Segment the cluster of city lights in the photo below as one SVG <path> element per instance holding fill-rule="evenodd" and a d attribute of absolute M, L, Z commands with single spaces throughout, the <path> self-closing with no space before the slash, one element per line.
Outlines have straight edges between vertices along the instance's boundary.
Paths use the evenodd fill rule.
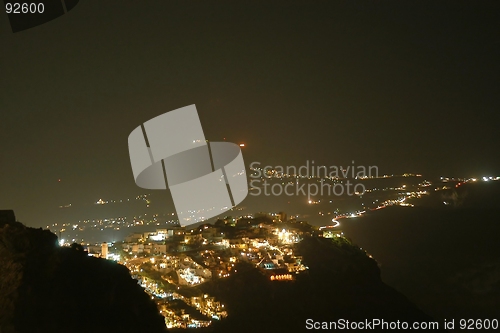
<path fill-rule="evenodd" d="M 271 275 L 270 280 L 273 281 L 279 281 L 292 280 L 293 278 L 294 277 L 290 274 L 282 274 L 280 275 Z"/>

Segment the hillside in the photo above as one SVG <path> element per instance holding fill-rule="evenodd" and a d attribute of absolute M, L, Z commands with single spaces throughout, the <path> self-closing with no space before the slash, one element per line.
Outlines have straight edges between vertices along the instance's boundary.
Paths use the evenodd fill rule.
<path fill-rule="evenodd" d="M 165 324 L 154 303 L 131 276 L 126 268 L 113 262 L 88 256 L 81 246 L 63 247 L 57 246 L 57 237 L 48 231 L 26 227 L 18 222 L 1 222 L 0 227 L 0 333 L 25 333 L 90 332 L 94 333 L 105 332 L 148 332 L 155 333 L 166 332 Z"/>

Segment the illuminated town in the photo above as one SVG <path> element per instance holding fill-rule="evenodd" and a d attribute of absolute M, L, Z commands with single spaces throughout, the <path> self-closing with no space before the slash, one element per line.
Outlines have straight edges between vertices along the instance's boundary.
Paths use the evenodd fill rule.
<path fill-rule="evenodd" d="M 95 246 L 87 245 L 88 255 L 114 260 L 128 268 L 132 276 L 156 302 L 168 328 L 196 328 L 209 326 L 213 320 L 221 320 L 229 314 L 224 305 L 214 297 L 201 291 L 197 287 L 210 280 L 229 278 L 236 271 L 235 266 L 240 262 L 250 263 L 256 267 L 272 281 L 292 281 L 296 275 L 309 269 L 302 262 L 302 257 L 294 252 L 294 245 L 305 236 L 333 237 L 342 235 L 341 229 L 323 231 L 303 221 L 287 220 L 286 214 L 281 213 L 270 216 L 260 215 L 254 217 L 228 218 L 216 221 L 215 225 L 207 224 L 188 230 L 183 227 L 176 227 L 157 229 L 151 232 L 130 234 L 124 241 L 113 244 L 103 243 Z"/>
<path fill-rule="evenodd" d="M 330 215 L 331 223 L 323 226 L 314 226 L 294 215 L 288 216 L 285 212 L 271 213 L 262 213 L 220 218 L 212 224 L 206 223 L 193 228 L 180 227 L 173 219 L 163 223 L 156 219 L 159 214 L 152 214 L 151 220 L 135 218 L 128 224 L 125 218 L 84 221 L 77 224 L 63 224 L 60 233 L 73 232 L 87 228 L 102 230 L 108 228 L 126 228 L 131 231 L 123 240 L 110 243 L 89 244 L 82 243 L 89 255 L 113 260 L 127 267 L 131 274 L 157 304 L 168 328 L 203 328 L 232 314 L 222 302 L 203 290 L 203 285 L 207 282 L 230 278 L 236 271 L 236 265 L 243 262 L 253 265 L 273 283 L 287 283 L 308 270 L 295 246 L 305 236 L 329 238 L 344 237 L 341 220 L 361 217 L 369 212 L 392 206 L 414 207 L 414 201 L 436 192 L 455 189 L 469 182 L 499 181 L 500 177 L 466 178 L 456 178 L 442 177 L 435 183 L 422 179 L 420 175 L 405 174 L 401 176 L 384 176 L 379 178 L 414 179 L 413 184 L 394 186 L 383 186 L 365 189 L 364 197 L 379 193 L 386 194 L 387 199 L 377 199 L 361 204 L 361 209 L 346 212 L 321 210 L 318 214 L 324 216 Z M 323 204 L 330 204 L 331 200 L 320 198 L 306 200 L 309 207 L 319 207 Z M 94 203 L 100 205 L 113 204 L 118 200 L 100 200 Z M 149 194 L 134 198 L 150 204 Z M 139 226 L 151 229 L 146 232 L 132 231 Z M 72 241 L 61 239 L 60 245 L 69 247 Z M 280 181 L 289 176 L 276 177 Z M 444 201 L 443 205 L 450 205 L 449 201 Z M 55 223 L 51 228 L 59 228 Z"/>

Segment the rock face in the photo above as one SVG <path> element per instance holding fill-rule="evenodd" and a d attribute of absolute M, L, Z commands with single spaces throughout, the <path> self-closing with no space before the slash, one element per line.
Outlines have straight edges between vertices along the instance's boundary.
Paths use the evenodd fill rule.
<path fill-rule="evenodd" d="M 57 237 L 49 231 L 25 227 L 20 222 L 2 221 L 0 225 L 0 333 L 45 332 L 55 333 L 60 332 L 166 332 L 165 324 L 154 303 L 130 275 L 125 267 L 109 261 L 88 256 L 81 246 L 75 244 L 70 249 L 57 246 Z"/>

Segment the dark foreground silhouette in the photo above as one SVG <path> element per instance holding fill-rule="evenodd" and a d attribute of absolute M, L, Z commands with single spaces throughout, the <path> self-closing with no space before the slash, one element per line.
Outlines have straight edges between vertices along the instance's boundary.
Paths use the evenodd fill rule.
<path fill-rule="evenodd" d="M 75 244 L 71 248 L 57 246 L 57 236 L 46 230 L 28 228 L 18 222 L 0 222 L 0 333 L 33 333 L 84 332 L 88 333 L 113 332 L 166 332 L 163 317 L 159 314 L 155 304 L 131 276 L 126 268 L 113 262 L 88 256 L 81 246 Z"/>

